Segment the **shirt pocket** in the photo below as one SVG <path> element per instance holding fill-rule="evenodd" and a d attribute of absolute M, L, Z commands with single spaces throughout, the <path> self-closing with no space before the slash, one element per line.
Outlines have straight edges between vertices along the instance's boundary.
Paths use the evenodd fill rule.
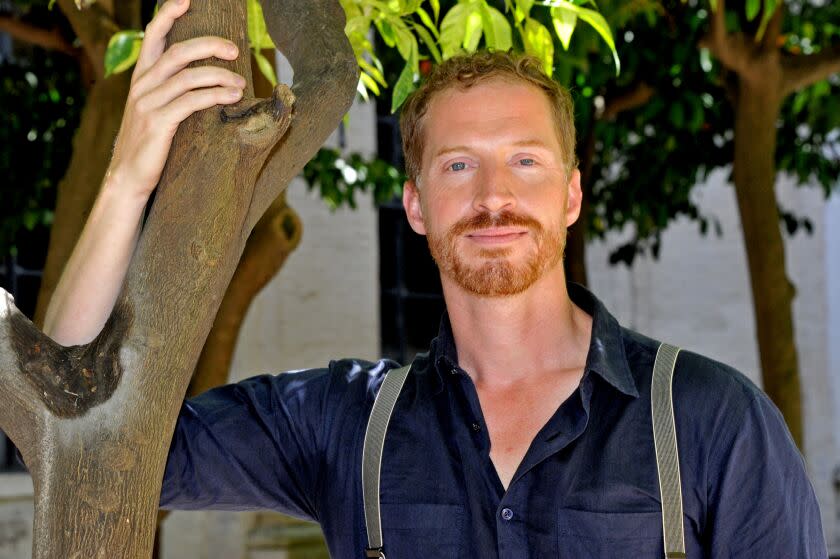
<path fill-rule="evenodd" d="M 384 550 L 388 559 L 405 559 L 421 557 L 448 556 L 458 556 L 461 550 L 463 539 L 464 507 L 460 505 L 438 504 L 390 504 L 382 503 L 381 508 Z"/>
<path fill-rule="evenodd" d="M 603 558 L 618 559 L 658 559 L 664 555 L 662 536 L 662 517 L 660 512 L 605 513 L 568 509 L 560 509 L 558 517 L 558 549 L 560 558 L 577 559 L 599 559 Z"/>

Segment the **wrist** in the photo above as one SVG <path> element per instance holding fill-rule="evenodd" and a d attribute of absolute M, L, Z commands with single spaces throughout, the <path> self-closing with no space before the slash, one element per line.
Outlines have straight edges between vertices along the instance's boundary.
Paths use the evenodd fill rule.
<path fill-rule="evenodd" d="M 144 189 L 129 177 L 118 170 L 109 167 L 104 178 L 103 183 L 92 212 L 101 216 L 119 216 L 131 220 L 140 218 L 147 204 L 152 191 Z"/>
<path fill-rule="evenodd" d="M 100 196 L 115 201 L 125 202 L 133 206 L 138 206 L 142 209 L 147 204 L 155 185 L 149 187 L 132 178 L 130 173 L 125 172 L 122 168 L 110 165 L 106 171 L 101 190 Z"/>

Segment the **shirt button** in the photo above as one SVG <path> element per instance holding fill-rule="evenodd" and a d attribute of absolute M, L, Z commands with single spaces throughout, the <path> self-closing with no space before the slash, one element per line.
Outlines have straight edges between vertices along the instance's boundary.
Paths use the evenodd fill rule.
<path fill-rule="evenodd" d="M 513 518 L 514 514 L 512 510 L 509 508 L 503 508 L 501 512 L 501 515 L 504 520 L 509 521 Z"/>
<path fill-rule="evenodd" d="M 481 431 L 481 425 L 478 423 L 472 423 L 471 427 L 474 432 L 478 432 Z"/>
<path fill-rule="evenodd" d="M 459 371 L 457 367 L 454 367 L 450 369 L 450 374 L 454 375 L 458 375 L 459 373 Z"/>

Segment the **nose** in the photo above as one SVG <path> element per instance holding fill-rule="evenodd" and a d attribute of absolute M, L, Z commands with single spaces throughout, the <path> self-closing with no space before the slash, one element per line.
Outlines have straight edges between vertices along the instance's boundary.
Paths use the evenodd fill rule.
<path fill-rule="evenodd" d="M 483 213 L 497 213 L 503 210 L 512 210 L 516 204 L 516 200 L 512 186 L 512 178 L 503 166 L 489 165 L 485 164 L 479 168 L 476 178 L 475 192 L 473 200 L 473 207 L 476 212 Z"/>

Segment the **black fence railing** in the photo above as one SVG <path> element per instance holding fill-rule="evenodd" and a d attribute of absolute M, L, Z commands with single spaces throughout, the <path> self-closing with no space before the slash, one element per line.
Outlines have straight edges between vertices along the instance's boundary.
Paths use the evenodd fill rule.
<path fill-rule="evenodd" d="M 437 333 L 444 304 L 438 272 L 428 250 L 425 238 L 414 233 L 409 226 L 400 199 L 395 199 L 379 206 L 381 340 L 383 355 L 404 363 L 410 361 L 417 352 L 427 349 L 430 341 Z M 377 150 L 379 157 L 400 168 L 404 166 L 397 116 L 387 113 L 390 102 L 377 102 Z"/>

